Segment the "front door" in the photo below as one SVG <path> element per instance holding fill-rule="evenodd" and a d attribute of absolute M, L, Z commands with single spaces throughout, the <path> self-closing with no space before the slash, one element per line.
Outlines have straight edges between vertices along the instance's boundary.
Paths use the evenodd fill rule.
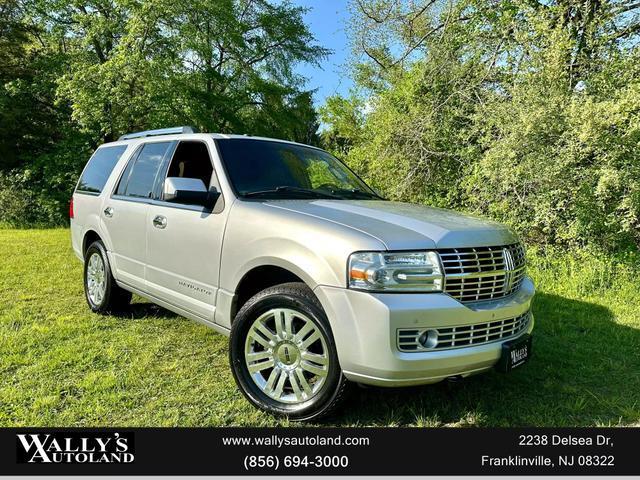
<path fill-rule="evenodd" d="M 109 236 L 112 249 L 109 253 L 115 277 L 118 281 L 145 290 L 145 268 L 147 249 L 146 229 L 149 205 L 156 180 L 164 159 L 173 143 L 164 141 L 146 144 L 133 155 L 123 173 L 113 194 L 104 202 L 101 214 L 103 225 Z"/>
<path fill-rule="evenodd" d="M 147 267 L 146 271 L 147 291 L 208 321 L 213 322 L 218 284 L 220 257 L 226 213 L 222 196 L 212 212 L 200 206 L 175 204 L 163 201 L 161 190 L 158 199 L 150 204 L 147 225 Z M 202 141 L 184 141 L 179 143 L 163 174 L 162 185 L 166 177 L 200 178 L 207 187 L 214 187 L 220 190 L 211 160 L 210 149 L 214 146 Z"/>

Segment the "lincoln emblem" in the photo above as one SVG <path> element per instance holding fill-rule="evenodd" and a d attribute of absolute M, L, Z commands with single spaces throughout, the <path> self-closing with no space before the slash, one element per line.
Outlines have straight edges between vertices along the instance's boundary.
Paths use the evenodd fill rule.
<path fill-rule="evenodd" d="M 515 264 L 512 253 L 508 248 L 504 248 L 503 251 L 504 266 L 505 274 L 504 285 L 503 290 L 505 293 L 511 290 L 513 284 L 514 276 Z"/>

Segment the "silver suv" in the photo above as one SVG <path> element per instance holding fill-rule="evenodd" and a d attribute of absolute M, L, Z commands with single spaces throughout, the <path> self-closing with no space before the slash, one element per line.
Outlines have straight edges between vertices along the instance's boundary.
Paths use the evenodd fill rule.
<path fill-rule="evenodd" d="M 127 307 L 133 293 L 230 336 L 230 364 L 239 388 L 256 407 L 303 421 L 328 413 L 341 401 L 349 382 L 382 386 L 417 385 L 464 377 L 494 368 L 507 371 L 524 363 L 530 355 L 533 320 L 530 308 L 535 286 L 526 274 L 524 249 L 510 230 L 500 224 L 440 209 L 384 200 L 345 165 L 322 149 L 285 141 L 245 136 L 195 133 L 188 126 L 126 135 L 97 149 L 81 175 L 70 208 L 73 250 L 84 263 L 84 282 L 87 302 L 94 312 L 113 312 Z"/>

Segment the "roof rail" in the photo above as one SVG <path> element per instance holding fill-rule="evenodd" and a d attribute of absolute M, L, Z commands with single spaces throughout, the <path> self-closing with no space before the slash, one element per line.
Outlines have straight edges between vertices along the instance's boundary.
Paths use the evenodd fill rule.
<path fill-rule="evenodd" d="M 187 126 L 182 126 L 178 127 L 175 127 L 159 129 L 130 133 L 120 136 L 118 140 L 128 140 L 138 138 L 142 138 L 151 136 L 155 136 L 175 134 L 198 133 L 197 129 L 195 127 Z"/>

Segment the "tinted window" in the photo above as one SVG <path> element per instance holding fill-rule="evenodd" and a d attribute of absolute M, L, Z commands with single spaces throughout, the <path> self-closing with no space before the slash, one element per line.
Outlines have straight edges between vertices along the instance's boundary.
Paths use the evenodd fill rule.
<path fill-rule="evenodd" d="M 127 164 L 123 173 L 121 176 L 120 180 L 115 193 L 118 195 L 124 195 L 126 191 L 127 183 L 132 169 L 139 154 L 141 149 L 139 147 L 134 153 Z"/>
<path fill-rule="evenodd" d="M 333 198 L 378 198 L 376 194 L 342 163 L 328 153 L 315 148 L 281 142 L 244 139 L 222 139 L 217 141 L 231 181 L 238 193 L 242 196 L 266 195 L 279 197 L 306 196 L 310 194 L 318 196 L 329 196 Z"/>
<path fill-rule="evenodd" d="M 121 182 L 116 193 L 134 197 L 149 198 L 152 192 L 156 177 L 162 163 L 164 156 L 171 144 L 170 142 L 162 142 L 160 143 L 150 143 L 145 145 L 135 161 L 132 167 L 128 166 L 122 177 Z"/>
<path fill-rule="evenodd" d="M 126 145 L 121 146 L 103 147 L 98 149 L 90 159 L 80 179 L 77 187 L 77 191 L 99 193 L 101 192 L 116 164 L 126 149 Z"/>

